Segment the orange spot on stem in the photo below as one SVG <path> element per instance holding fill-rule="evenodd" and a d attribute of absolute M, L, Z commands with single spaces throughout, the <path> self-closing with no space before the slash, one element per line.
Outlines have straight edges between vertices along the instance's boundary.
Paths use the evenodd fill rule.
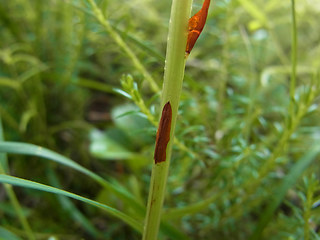
<path fill-rule="evenodd" d="M 155 164 L 165 161 L 166 161 L 166 153 L 167 145 L 170 139 L 170 135 L 172 118 L 172 110 L 170 102 L 167 102 L 164 106 L 163 108 L 161 117 L 156 137 L 156 143 L 154 155 Z"/>
<path fill-rule="evenodd" d="M 202 7 L 194 16 L 189 19 L 188 28 L 188 36 L 186 48 L 185 52 L 187 57 L 190 53 L 195 44 L 203 29 L 206 22 L 209 6 L 210 4 L 210 0 L 205 0 Z"/>

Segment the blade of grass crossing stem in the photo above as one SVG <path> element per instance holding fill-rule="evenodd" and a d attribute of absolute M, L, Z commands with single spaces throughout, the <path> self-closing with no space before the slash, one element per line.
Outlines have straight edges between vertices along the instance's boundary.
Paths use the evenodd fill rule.
<path fill-rule="evenodd" d="M 91 223 L 78 209 L 73 203 L 70 199 L 62 195 L 57 195 L 57 197 L 61 205 L 69 214 L 73 219 L 73 220 L 81 225 L 94 239 L 101 238 L 101 237 L 98 231 Z M 51 185 L 57 188 L 61 189 L 61 186 L 59 181 L 54 171 L 50 168 L 49 168 L 47 172 L 48 172 L 48 178 Z"/>
<path fill-rule="evenodd" d="M 121 220 L 126 223 L 134 229 L 138 231 L 138 232 L 142 232 L 142 224 L 141 224 L 134 219 L 118 210 L 101 203 L 95 201 L 63 190 L 46 185 L 28 180 L 23 179 L 6 175 L 4 175 L 0 174 L 0 183 L 5 183 L 26 188 L 28 188 L 46 192 L 57 194 L 71 198 L 81 201 L 90 205 L 101 209 L 105 211 L 116 218 L 120 219 Z"/>
<path fill-rule="evenodd" d="M 25 231 L 26 235 L 29 240 L 34 240 L 35 238 L 32 230 L 24 214 L 21 206 L 11 185 L 5 184 L 4 187 L 6 191 L 10 201 L 16 213 L 21 225 Z M 9 170 L 8 168 L 7 155 L 4 153 L 0 153 L 0 174 L 7 174 Z M 4 137 L 1 118 L 0 116 L 0 143 L 4 142 Z"/>
<path fill-rule="evenodd" d="M 17 154 L 30 155 L 35 156 L 54 161 L 63 165 L 67 166 L 84 174 L 90 177 L 111 192 L 118 196 L 121 200 L 125 202 L 135 209 L 137 213 L 143 215 L 145 211 L 144 207 L 128 192 L 121 189 L 108 182 L 98 175 L 89 170 L 85 168 L 73 161 L 57 153 L 45 148 L 36 145 L 24 143 L 10 142 L 0 142 L 0 152 L 12 153 Z"/>
<path fill-rule="evenodd" d="M 263 231 L 268 224 L 272 219 L 272 217 L 284 198 L 287 192 L 295 183 L 302 174 L 307 167 L 314 161 L 319 153 L 319 147 L 314 147 L 311 151 L 301 158 L 291 169 L 289 173 L 283 180 L 279 187 L 272 196 L 274 197 L 268 206 L 262 214 L 257 226 L 253 234 L 249 240 L 257 240 L 262 239 L 262 235 Z"/>
<path fill-rule="evenodd" d="M 164 78 L 164 83 L 162 93 L 161 110 L 168 103 L 170 103 L 172 111 L 170 136 L 170 140 L 165 150 L 167 154 L 165 160 L 154 164 L 152 170 L 146 217 L 143 236 L 143 240 L 153 240 L 157 239 L 161 216 L 161 212 L 164 198 L 167 179 L 170 162 L 173 139 L 174 139 L 174 132 L 178 108 L 185 68 L 185 50 L 187 39 L 188 20 L 189 20 L 191 10 L 192 0 L 187 0 L 183 1 L 177 0 L 173 0 L 172 4 L 169 29 Z"/>

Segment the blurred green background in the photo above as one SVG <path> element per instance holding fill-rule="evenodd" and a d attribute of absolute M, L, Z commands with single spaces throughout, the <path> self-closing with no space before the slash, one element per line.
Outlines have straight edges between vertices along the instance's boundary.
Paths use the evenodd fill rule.
<path fill-rule="evenodd" d="M 299 163 L 308 161 L 306 155 L 320 140 L 319 107 L 320 28 L 319 24 L 320 0 L 296 0 L 297 37 L 298 41 L 296 83 L 294 87 L 294 97 L 290 96 L 292 65 L 292 26 L 291 1 L 233 0 L 216 0 L 211 3 L 207 23 L 187 62 L 185 78 L 176 131 L 176 138 L 167 189 L 164 219 L 174 230 L 191 239 L 250 239 L 314 239 L 320 239 L 319 182 L 319 162 L 316 157 L 306 169 L 299 168 Z M 146 205 L 156 129 L 159 112 L 160 93 L 153 90 L 150 84 L 153 80 L 161 89 L 171 1 L 137 0 L 96 0 L 98 8 L 104 15 L 101 20 L 87 0 L 0 0 L 0 112 L 5 140 L 35 144 L 52 150 L 70 158 L 111 182 L 115 187 L 132 194 L 138 203 Z M 82 203 L 50 194 L 24 188 L 13 188 L 37 239 L 140 239 L 141 235 L 119 220 Z M 58 187 L 112 206 L 142 221 L 142 217 L 116 196 L 86 177 L 65 166 L 30 156 L 10 154 L 8 174 Z M 0 239 L 27 239 L 5 190 L 0 186 Z M 163 231 L 160 239 L 180 239 L 173 233 Z M 193 0 L 193 13 L 200 9 L 202 1 Z M 263 235 L 259 235 L 257 230 L 265 219 Z M 295 166 L 302 171 L 294 172 Z"/>

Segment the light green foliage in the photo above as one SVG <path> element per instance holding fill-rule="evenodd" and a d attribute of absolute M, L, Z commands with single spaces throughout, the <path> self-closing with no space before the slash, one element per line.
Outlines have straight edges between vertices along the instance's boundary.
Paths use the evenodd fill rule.
<path fill-rule="evenodd" d="M 126 0 L 0 0 L 0 115 L 3 125 L 0 142 L 1 182 L 19 185 L 0 184 L 0 239 L 106 239 L 140 239 L 146 209 L 156 130 L 158 124 L 169 21 L 172 1 Z M 176 126 L 159 239 L 250 239 L 295 239 L 320 240 L 319 173 L 319 135 L 320 38 L 319 23 L 320 6 L 318 0 L 295 1 L 261 0 L 216 0 L 211 3 L 207 23 L 187 61 Z M 194 0 L 192 14 L 199 10 L 203 0 Z"/>

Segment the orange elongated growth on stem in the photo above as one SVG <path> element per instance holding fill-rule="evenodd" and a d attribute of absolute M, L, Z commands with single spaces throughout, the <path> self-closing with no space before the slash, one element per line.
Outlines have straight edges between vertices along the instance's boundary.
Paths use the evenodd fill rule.
<path fill-rule="evenodd" d="M 172 110 L 170 102 L 168 101 L 164 106 L 163 108 L 161 117 L 156 137 L 156 143 L 154 155 L 155 164 L 165 161 L 166 161 L 166 153 L 167 145 L 170 139 L 170 135 L 172 118 Z"/>
<path fill-rule="evenodd" d="M 186 57 L 189 55 L 196 42 L 202 31 L 206 22 L 209 7 L 210 3 L 210 0 L 205 0 L 202 7 L 194 16 L 189 19 L 188 28 L 188 36 L 186 48 Z"/>

